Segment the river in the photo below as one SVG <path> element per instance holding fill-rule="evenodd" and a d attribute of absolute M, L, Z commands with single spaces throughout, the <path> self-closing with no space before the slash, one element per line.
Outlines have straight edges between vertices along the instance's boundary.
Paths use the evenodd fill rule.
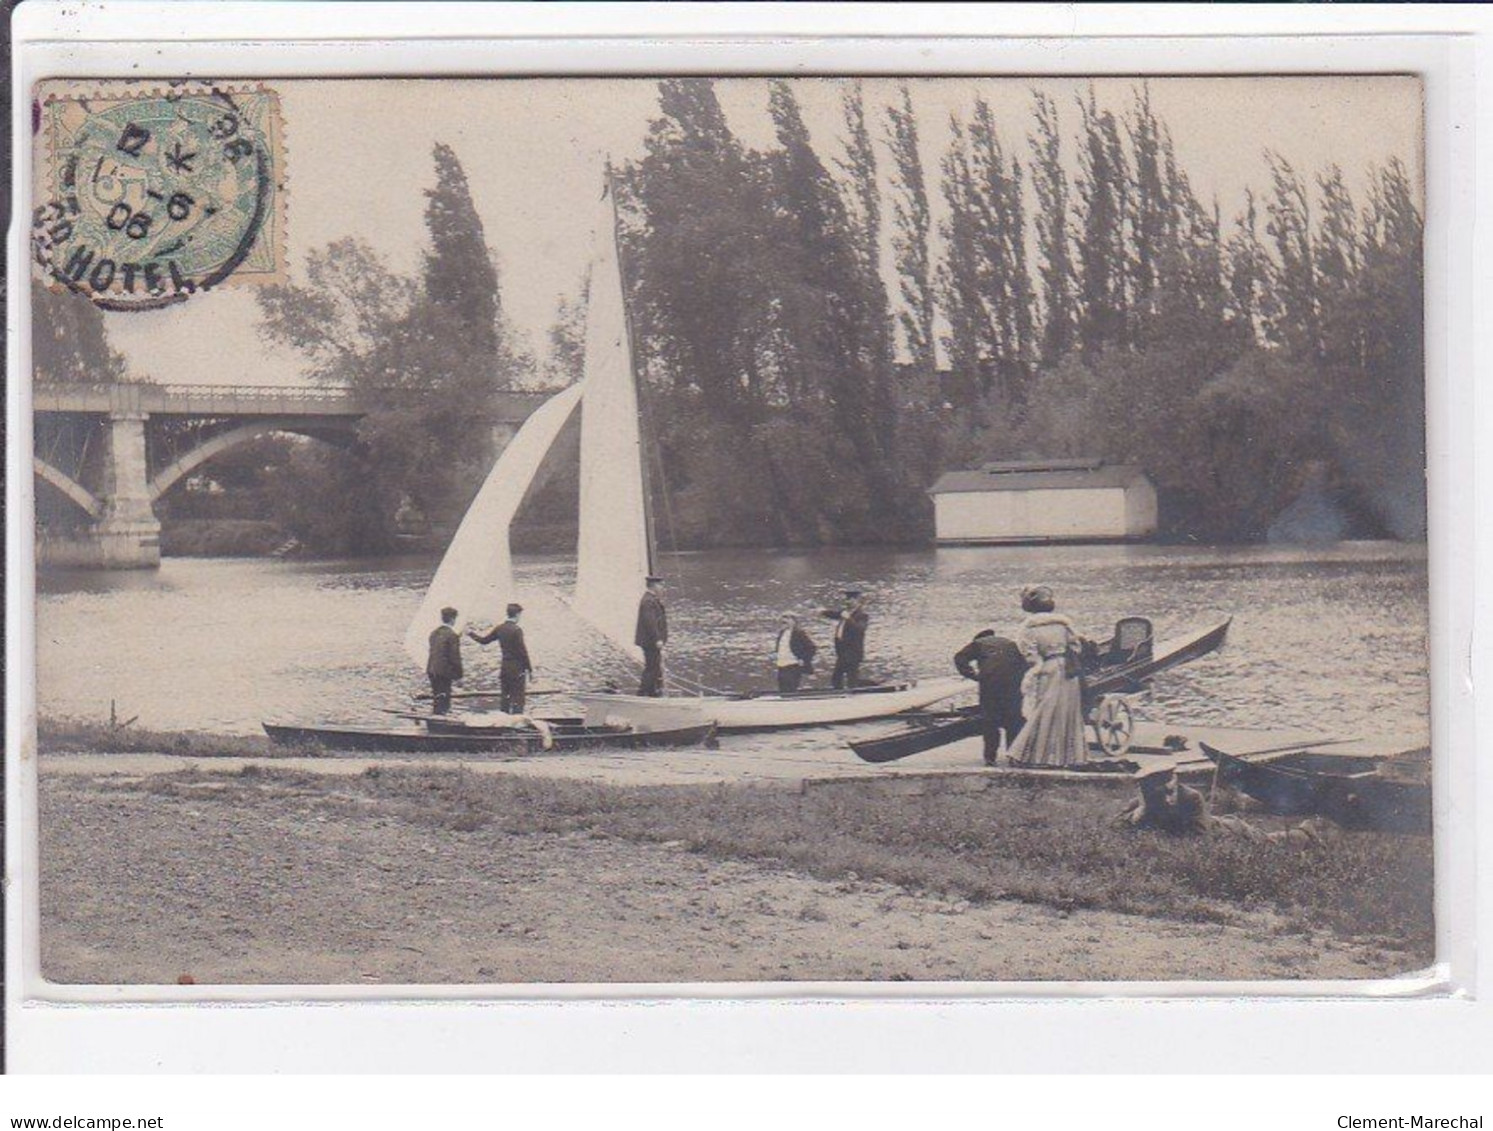
<path fill-rule="evenodd" d="M 1428 739 L 1427 574 L 1424 546 L 1356 542 L 1327 548 L 1102 546 L 701 552 L 666 556 L 672 664 L 713 687 L 762 687 L 771 679 L 768 655 L 782 611 L 811 613 L 851 585 L 874 595 L 865 677 L 951 673 L 950 655 L 980 627 L 1015 630 L 1020 586 L 1041 580 L 1055 588 L 1060 610 L 1093 635 L 1107 634 L 1118 616 L 1150 615 L 1161 638 L 1230 614 L 1235 620 L 1224 652 L 1162 677 L 1139 713 L 1145 718 L 1268 727 L 1300 726 L 1343 734 L 1392 736 L 1417 744 Z M 381 707 L 403 706 L 425 680 L 401 649 L 402 636 L 435 564 L 430 559 L 319 562 L 168 558 L 158 572 L 46 571 L 37 578 L 38 705 L 43 717 L 106 720 L 110 704 L 145 727 L 255 733 L 263 720 L 368 719 Z M 595 686 L 603 676 L 625 677 L 625 668 L 556 597 L 571 583 L 570 557 L 519 558 L 526 630 L 541 686 Z M 496 686 L 496 651 L 466 643 L 469 688 Z M 828 657 L 831 624 L 808 625 Z"/>

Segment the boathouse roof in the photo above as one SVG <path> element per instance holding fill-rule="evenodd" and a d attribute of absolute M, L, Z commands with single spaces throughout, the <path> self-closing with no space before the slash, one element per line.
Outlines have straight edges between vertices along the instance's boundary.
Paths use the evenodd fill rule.
<path fill-rule="evenodd" d="M 1120 488 L 1142 485 L 1149 482 L 1143 470 L 1135 465 L 1106 463 L 1102 460 L 1080 458 L 1042 460 L 989 462 L 974 470 L 946 471 L 929 490 L 930 495 L 957 493 L 1046 490 Z"/>

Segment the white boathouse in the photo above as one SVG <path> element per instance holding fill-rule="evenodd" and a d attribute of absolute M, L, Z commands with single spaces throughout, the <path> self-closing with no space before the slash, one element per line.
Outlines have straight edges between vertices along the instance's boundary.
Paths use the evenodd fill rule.
<path fill-rule="evenodd" d="M 929 490 L 935 506 L 936 537 L 939 544 L 985 544 L 1140 540 L 1155 533 L 1157 526 L 1157 498 L 1155 488 L 1141 468 L 1093 459 L 1059 459 L 1042 461 L 989 462 L 978 469 L 946 472 Z"/>

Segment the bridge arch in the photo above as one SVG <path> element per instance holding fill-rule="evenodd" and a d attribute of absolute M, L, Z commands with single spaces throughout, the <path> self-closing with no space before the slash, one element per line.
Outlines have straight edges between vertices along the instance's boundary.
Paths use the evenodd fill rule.
<path fill-rule="evenodd" d="M 152 502 L 158 501 L 179 482 L 205 463 L 229 450 L 272 432 L 290 432 L 335 445 L 350 440 L 356 426 L 356 420 L 350 419 L 343 421 L 323 418 L 270 418 L 258 419 L 218 433 L 162 468 L 150 478 L 149 493 Z"/>
<path fill-rule="evenodd" d="M 33 456 L 33 473 L 56 488 L 82 509 L 91 519 L 97 520 L 103 516 L 104 502 L 74 479 L 40 458 Z"/>

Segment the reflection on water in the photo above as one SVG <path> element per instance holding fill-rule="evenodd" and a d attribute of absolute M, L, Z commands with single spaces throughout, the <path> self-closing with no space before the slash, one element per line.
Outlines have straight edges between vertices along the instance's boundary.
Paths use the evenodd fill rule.
<path fill-rule="evenodd" d="M 1020 586 L 1040 580 L 1054 587 L 1060 606 L 1085 631 L 1101 635 L 1123 614 L 1150 615 L 1161 638 L 1225 615 L 1236 618 L 1224 653 L 1163 677 L 1142 713 L 1145 717 L 1264 726 L 1306 726 L 1347 734 L 1387 734 L 1420 743 L 1427 738 L 1427 573 L 1423 547 L 1355 543 L 1326 549 L 1116 546 L 964 548 L 911 551 L 843 549 L 805 553 L 730 551 L 667 556 L 672 663 L 708 685 L 733 689 L 766 685 L 778 615 L 787 610 L 812 615 L 850 585 L 874 595 L 865 676 L 950 674 L 952 653 L 980 627 L 1015 630 Z M 38 701 L 42 715 L 105 719 L 111 699 L 143 726 L 256 732 L 262 719 L 366 719 L 380 708 L 402 707 L 425 680 L 401 649 L 403 633 L 435 564 L 429 559 L 352 562 L 168 559 L 158 572 L 48 572 L 38 578 Z M 542 686 L 596 686 L 605 678 L 627 679 L 627 667 L 564 606 L 574 565 L 567 556 L 519 561 L 526 629 Z M 469 688 L 496 687 L 497 651 L 466 643 Z M 812 620 L 808 626 L 828 656 L 831 624 Z"/>

